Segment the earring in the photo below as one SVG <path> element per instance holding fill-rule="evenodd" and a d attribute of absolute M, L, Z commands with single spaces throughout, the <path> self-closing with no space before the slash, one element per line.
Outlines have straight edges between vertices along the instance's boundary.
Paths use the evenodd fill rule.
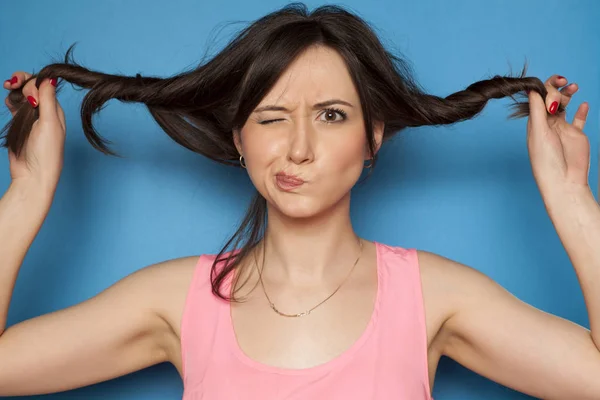
<path fill-rule="evenodd" d="M 364 165 L 364 168 L 371 168 L 373 164 L 373 158 L 372 158 L 367 161 L 369 162 L 370 160 L 370 163 Z"/>
<path fill-rule="evenodd" d="M 239 159 L 240 165 L 243 167 L 241 168 L 246 168 L 246 165 L 243 160 L 243 155 L 241 155 Z"/>

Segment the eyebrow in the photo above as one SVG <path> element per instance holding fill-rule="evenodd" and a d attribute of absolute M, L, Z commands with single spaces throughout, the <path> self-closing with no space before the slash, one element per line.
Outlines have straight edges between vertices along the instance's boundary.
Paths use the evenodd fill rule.
<path fill-rule="evenodd" d="M 314 110 L 329 106 L 336 104 L 340 104 L 352 107 L 354 106 L 350 103 L 340 99 L 331 99 L 326 101 L 314 104 L 312 108 Z M 253 112 L 256 113 L 264 111 L 281 111 L 290 112 L 286 107 L 273 105 L 265 105 L 254 110 Z"/>

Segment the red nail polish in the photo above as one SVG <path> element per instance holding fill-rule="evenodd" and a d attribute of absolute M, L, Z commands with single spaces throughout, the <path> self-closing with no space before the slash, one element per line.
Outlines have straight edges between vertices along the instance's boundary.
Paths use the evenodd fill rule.
<path fill-rule="evenodd" d="M 15 77 L 12 77 L 11 81 L 10 79 L 11 84 L 16 84 L 18 81 L 18 77 L 14 76 Z"/>
<path fill-rule="evenodd" d="M 28 101 L 34 108 L 37 107 L 37 102 L 33 96 L 28 96 L 27 99 Z"/>
<path fill-rule="evenodd" d="M 54 78 L 52 78 L 50 82 L 55 88 L 57 85 L 57 80 Z"/>
<path fill-rule="evenodd" d="M 557 75 L 557 79 L 567 79 L 564 77 L 559 75 L 558 77 Z"/>
<path fill-rule="evenodd" d="M 555 101 L 551 104 L 549 112 L 554 115 L 556 112 L 558 108 L 558 103 L 559 102 Z"/>

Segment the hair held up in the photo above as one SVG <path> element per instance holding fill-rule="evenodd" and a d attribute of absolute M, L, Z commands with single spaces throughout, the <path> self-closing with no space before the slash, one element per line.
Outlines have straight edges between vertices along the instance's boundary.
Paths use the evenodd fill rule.
<path fill-rule="evenodd" d="M 73 58 L 73 45 L 67 50 L 64 61 L 45 66 L 34 77 L 37 87 L 45 78 L 59 78 L 59 90 L 65 81 L 88 90 L 80 107 L 83 131 L 92 146 L 105 154 L 118 155 L 107 146 L 112 143 L 99 135 L 92 123 L 92 118 L 110 100 L 143 103 L 159 125 L 174 141 L 190 150 L 223 164 L 239 166 L 239 155 L 233 142 L 233 131 L 242 128 L 251 113 L 290 63 L 310 46 L 324 46 L 336 50 L 345 61 L 361 102 L 366 135 L 373 155 L 375 146 L 372 127 L 375 121 L 385 122 L 384 141 L 407 127 L 454 124 L 477 116 L 491 99 L 512 98 L 510 119 L 529 116 L 529 104 L 525 101 L 518 101 L 516 95 L 526 101 L 525 92 L 533 89 L 545 99 L 547 91 L 542 81 L 535 77 L 526 77 L 527 64 L 518 76 L 496 76 L 473 83 L 464 89 L 444 97 L 426 93 L 416 82 L 407 61 L 385 49 L 371 26 L 357 15 L 340 6 L 323 5 L 310 12 L 303 3 L 291 3 L 255 21 L 240 32 L 210 60 L 190 70 L 167 78 L 112 75 L 91 70 L 76 63 Z M 211 271 L 213 293 L 224 299 L 237 300 L 219 290 L 225 278 L 253 249 L 263 236 L 266 218 L 266 200 L 257 193 L 237 231 L 219 253 Z M 38 117 L 38 109 L 30 106 L 18 88 L 9 94 L 9 99 L 18 112 L 0 133 L 1 145 L 20 155 L 33 124 Z M 241 249 L 222 258 L 228 248 L 237 249 L 242 244 Z M 217 262 L 227 260 L 224 268 L 216 269 Z"/>

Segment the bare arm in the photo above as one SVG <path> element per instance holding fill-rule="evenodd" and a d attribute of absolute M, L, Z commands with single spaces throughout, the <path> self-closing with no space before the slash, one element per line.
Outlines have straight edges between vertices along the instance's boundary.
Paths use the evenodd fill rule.
<path fill-rule="evenodd" d="M 39 91 L 40 117 L 33 127 L 25 149 L 18 157 L 9 151 L 10 169 L 12 182 L 8 190 L 0 200 L 0 396 L 27 395 L 57 392 L 85 386 L 120 376 L 165 361 L 179 362 L 179 326 L 186 293 L 198 256 L 168 261 L 142 269 L 128 276 L 96 296 L 72 307 L 25 321 L 6 329 L 6 317 L 16 278 L 24 257 L 38 232 L 49 210 L 62 167 L 62 156 L 65 131 L 64 116 L 56 99 L 53 84 L 43 82 Z M 25 86 L 24 94 L 38 95 L 31 87 Z M 19 73 L 21 82 L 28 77 L 25 73 Z M 51 264 L 40 267 L 52 268 Z"/>
<path fill-rule="evenodd" d="M 186 286 L 197 260 L 195 256 L 165 262 L 144 268 L 130 275 L 91 299 L 69 308 L 28 320 L 10 327 L 0 335 L 0 396 L 29 395 L 63 391 L 85 386 L 127 374 L 176 357 L 178 338 L 176 325 L 178 320 L 177 310 L 182 307 Z M 6 322 L 6 311 L 19 266 L 45 215 L 45 205 L 34 206 L 38 200 L 29 200 L 26 190 L 19 192 L 11 188 L 0 201 L 0 251 L 4 256 L 0 258 L 2 318 Z M 28 223 L 20 217 L 29 218 Z"/>
<path fill-rule="evenodd" d="M 573 399 L 600 399 L 600 355 L 589 330 L 570 321 L 542 311 L 519 300 L 488 277 L 478 271 L 435 254 L 419 251 L 419 259 L 426 280 L 424 285 L 437 288 L 431 296 L 438 296 L 448 309 L 445 321 L 439 334 L 442 353 L 469 369 L 498 383 L 537 398 L 562 400 Z"/>
<path fill-rule="evenodd" d="M 23 185 L 13 184 L 0 200 L 0 327 L 0 336 L 5 329 L 9 305 L 19 269 L 27 252 L 39 230 L 49 210 L 53 195 L 49 193 L 45 194 L 38 190 L 34 191 Z"/>
<path fill-rule="evenodd" d="M 565 78 L 554 75 L 544 83 L 548 92 L 545 101 L 535 90 L 529 93 L 530 116 L 527 128 L 527 141 L 533 172 L 546 208 L 572 263 L 586 302 L 591 331 L 570 321 L 544 312 L 517 299 L 489 278 L 475 270 L 427 252 L 420 252 L 419 258 L 431 273 L 425 275 L 436 290 L 433 295 L 436 301 L 443 299 L 446 309 L 443 327 L 440 332 L 442 352 L 468 368 L 499 383 L 538 398 L 592 400 L 600 399 L 600 253 L 600 208 L 588 185 L 590 154 L 589 140 L 583 131 L 590 105 L 583 103 L 579 106 L 571 123 L 567 123 L 564 112 L 555 116 L 551 106 L 558 104 L 566 106 L 577 89 L 576 84 L 557 90 L 567 82 Z"/>

